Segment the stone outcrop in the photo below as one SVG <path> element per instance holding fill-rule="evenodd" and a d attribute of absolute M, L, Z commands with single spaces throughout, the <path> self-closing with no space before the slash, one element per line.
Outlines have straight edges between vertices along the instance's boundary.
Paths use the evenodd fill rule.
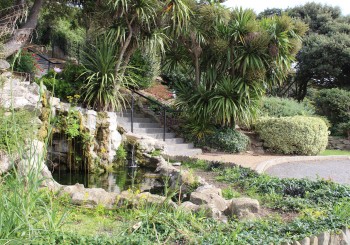
<path fill-rule="evenodd" d="M 327 149 L 344 150 L 350 150 L 350 139 L 335 137 L 329 136 L 328 142 Z"/>
<path fill-rule="evenodd" d="M 24 109 L 33 110 L 41 107 L 40 100 L 40 86 L 35 83 L 31 83 L 23 80 L 23 78 L 14 76 L 11 72 L 6 72 L 0 75 L 0 79 L 2 83 L 0 85 L 0 107 L 4 107 L 6 110 L 11 108 L 16 109 Z"/>
<path fill-rule="evenodd" d="M 221 195 L 221 189 L 214 187 L 210 185 L 206 185 L 198 188 L 193 192 L 190 195 L 190 201 L 195 204 L 200 205 L 206 204 L 213 208 L 218 210 L 219 212 L 223 212 L 227 209 L 227 205 L 226 201 Z"/>
<path fill-rule="evenodd" d="M 56 182 L 52 177 L 52 175 L 47 166 L 45 162 L 45 157 L 46 151 L 44 142 L 36 140 L 29 140 L 27 147 L 24 149 L 23 153 L 20 153 L 20 159 L 17 164 L 17 169 L 19 174 L 24 180 L 28 182 L 30 180 L 30 176 L 34 176 L 38 178 L 43 180 L 42 183 L 42 187 L 46 187 L 54 191 L 58 190 L 62 186 Z"/>
<path fill-rule="evenodd" d="M 335 232 L 325 231 L 317 235 L 310 236 L 300 240 L 288 243 L 289 242 L 285 242 L 282 244 L 289 245 L 293 244 L 308 245 L 350 245 L 350 231 L 348 228 L 344 228 L 339 232 Z"/>
<path fill-rule="evenodd" d="M 73 204 L 88 207 L 96 207 L 97 205 L 101 205 L 107 208 L 112 208 L 115 203 L 117 195 L 118 194 L 114 193 L 108 192 L 103 189 L 99 188 L 86 188 L 81 184 L 75 184 L 77 185 L 63 187 L 59 194 L 62 195 L 66 194 L 66 195 L 70 196 L 72 200 L 71 200 Z"/>
<path fill-rule="evenodd" d="M 0 175 L 1 175 L 7 172 L 12 168 L 12 164 L 10 159 L 9 158 L 5 153 L 0 151 Z"/>
<path fill-rule="evenodd" d="M 260 211 L 260 206 L 258 200 L 249 198 L 235 198 L 230 201 L 228 207 L 227 213 L 231 216 L 237 217 L 239 219 L 254 219 L 256 214 Z"/>

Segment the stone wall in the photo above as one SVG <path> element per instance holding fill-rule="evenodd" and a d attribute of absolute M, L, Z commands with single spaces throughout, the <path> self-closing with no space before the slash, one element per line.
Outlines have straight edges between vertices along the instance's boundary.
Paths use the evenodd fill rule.
<path fill-rule="evenodd" d="M 51 110 L 54 115 L 67 113 L 70 110 L 74 110 L 79 113 L 81 120 L 81 130 L 89 134 L 92 140 L 91 144 L 89 144 L 88 154 L 90 159 L 89 168 L 90 172 L 95 172 L 94 168 L 99 166 L 102 167 L 112 163 L 115 160 L 116 152 L 122 142 L 122 136 L 117 130 L 118 123 L 117 120 L 117 116 L 115 112 L 97 112 L 93 110 L 90 110 L 79 107 L 73 107 L 68 103 L 60 102 L 59 98 L 51 97 L 50 102 Z M 67 154 L 68 150 L 66 137 L 61 139 L 52 141 L 52 147 L 49 148 L 49 155 L 56 155 Z"/>
<path fill-rule="evenodd" d="M 296 241 L 292 243 L 282 243 L 286 245 L 292 244 L 299 245 L 346 245 L 350 244 L 350 230 L 347 228 L 343 228 L 340 232 L 334 233 L 336 232 L 330 232 L 326 231 L 314 236 L 307 237 L 299 241 Z"/>
<path fill-rule="evenodd" d="M 344 150 L 350 150 L 350 139 L 329 136 L 328 144 L 327 149 Z"/>

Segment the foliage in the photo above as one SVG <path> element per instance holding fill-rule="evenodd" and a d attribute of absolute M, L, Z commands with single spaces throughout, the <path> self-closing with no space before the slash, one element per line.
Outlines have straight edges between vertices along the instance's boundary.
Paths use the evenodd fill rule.
<path fill-rule="evenodd" d="M 251 120 L 256 114 L 259 99 L 264 90 L 257 84 L 250 84 L 242 79 L 238 78 L 232 80 L 228 77 L 218 81 L 217 82 L 216 86 L 208 87 L 201 85 L 193 91 L 190 87 L 183 85 L 178 85 L 176 104 L 177 108 L 193 118 L 200 124 L 204 124 L 209 121 L 214 125 L 231 126 L 238 122 L 242 123 L 249 124 Z"/>
<path fill-rule="evenodd" d="M 325 150 L 328 142 L 328 128 L 325 122 L 321 118 L 300 116 L 296 116 L 292 117 L 270 118 L 263 118 L 259 119 L 255 126 L 260 138 L 264 141 L 264 146 L 269 148 L 271 151 L 286 154 L 315 155 Z"/>
<path fill-rule="evenodd" d="M 284 117 L 301 115 L 306 116 L 311 116 L 315 114 L 315 109 L 313 105 L 312 105 L 306 100 L 300 103 L 292 99 L 275 97 L 263 97 L 262 102 L 261 115 L 263 116 L 274 117 Z"/>
<path fill-rule="evenodd" d="M 54 96 L 58 97 L 63 101 L 68 101 L 68 96 L 73 96 L 79 94 L 83 85 L 83 80 L 85 79 L 81 75 L 84 71 L 82 66 L 71 63 L 66 63 L 63 70 L 61 73 L 55 73 L 52 69 L 45 75 L 40 79 L 38 83 L 42 82 L 50 92 L 54 90 Z"/>
<path fill-rule="evenodd" d="M 125 149 L 123 144 L 121 144 L 118 148 L 116 152 L 116 158 L 119 162 L 120 159 L 121 161 L 126 160 L 127 156 L 127 151 Z"/>
<path fill-rule="evenodd" d="M 233 153 L 241 152 L 247 150 L 248 147 L 250 142 L 248 137 L 242 133 L 234 129 L 230 128 L 218 128 L 211 134 L 205 136 L 203 140 L 203 141 L 198 142 L 201 144 L 208 147 L 222 151 L 226 152 Z"/>
<path fill-rule="evenodd" d="M 323 89 L 318 91 L 314 99 L 317 111 L 317 113 L 321 115 L 326 117 L 331 123 L 333 125 L 332 129 L 332 133 L 337 133 L 341 135 L 347 135 L 348 123 L 350 120 L 350 92 L 348 91 L 336 88 L 331 89 Z"/>
<path fill-rule="evenodd" d="M 125 100 L 119 88 L 132 84 L 134 85 L 134 81 L 130 74 L 129 76 L 125 75 L 115 74 L 115 68 L 117 61 L 118 46 L 116 45 L 117 41 L 114 36 L 113 31 L 98 37 L 95 42 L 89 45 L 84 53 L 83 61 L 82 62 L 85 70 L 83 74 L 86 78 L 85 83 L 82 89 L 84 98 L 83 98 L 86 103 L 93 108 L 100 111 L 103 110 L 120 110 L 125 104 Z"/>
<path fill-rule="evenodd" d="M 13 70 L 19 72 L 23 72 L 33 74 L 35 73 L 37 69 L 37 65 L 35 57 L 35 55 L 30 53 L 27 51 L 23 50 L 14 56 L 11 61 L 11 64 L 13 64 Z"/>
<path fill-rule="evenodd" d="M 138 50 L 138 51 L 134 53 L 129 64 L 131 66 L 136 68 L 134 72 L 137 75 L 136 84 L 139 89 L 145 89 L 150 87 L 155 80 L 156 77 L 159 76 L 160 72 L 160 63 L 159 59 L 160 58 L 148 51 L 144 52 L 145 51 Z"/>
<path fill-rule="evenodd" d="M 10 153 L 15 153 L 17 148 L 25 144 L 25 140 L 31 138 L 34 132 L 35 126 L 33 128 L 33 123 L 32 121 L 34 117 L 33 113 L 23 110 L 18 111 L 10 113 L 6 113 L 3 109 L 0 108 L 0 152 L 3 151 Z"/>
<path fill-rule="evenodd" d="M 254 193 L 260 197 L 264 203 L 273 208 L 282 210 L 299 211 L 311 208 L 328 208 L 342 201 L 350 198 L 350 190 L 348 186 L 342 185 L 326 180 L 320 180 L 314 181 L 306 179 L 282 179 L 265 175 L 260 175 L 250 169 L 239 167 L 235 167 L 222 169 L 217 170 L 218 176 L 218 180 L 230 183 L 232 187 L 237 188 L 244 192 Z"/>
<path fill-rule="evenodd" d="M 307 4 L 286 10 L 290 16 L 300 18 L 309 25 L 310 29 L 308 36 L 304 39 L 302 48 L 297 57 L 297 67 L 296 80 L 297 88 L 296 95 L 299 100 L 304 98 L 310 85 L 322 87 L 332 87 L 336 86 L 349 87 L 349 54 L 348 50 L 350 46 L 350 39 L 348 34 L 350 33 L 350 25 L 347 17 L 342 17 L 341 12 L 339 8 L 317 3 L 307 3 Z"/>
<path fill-rule="evenodd" d="M 212 125 L 231 126 L 238 124 L 244 124 L 249 125 L 255 118 L 258 107 L 258 102 L 266 89 L 285 80 L 289 73 L 291 65 L 300 46 L 301 38 L 305 32 L 305 27 L 300 21 L 294 20 L 286 16 L 277 16 L 257 20 L 255 14 L 249 10 L 236 9 L 231 11 L 217 4 L 196 6 L 192 9 L 196 17 L 190 19 L 189 24 L 190 28 L 182 33 L 180 38 L 172 40 L 171 47 L 167 52 L 163 62 L 163 71 L 167 73 L 173 72 L 182 73 L 187 79 L 182 80 L 177 92 L 177 106 L 191 119 L 195 118 L 197 125 L 206 124 L 205 120 L 212 121 Z"/>

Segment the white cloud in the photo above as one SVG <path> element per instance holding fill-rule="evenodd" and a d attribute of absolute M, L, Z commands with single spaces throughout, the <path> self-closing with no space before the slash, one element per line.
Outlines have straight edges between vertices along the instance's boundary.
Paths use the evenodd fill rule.
<path fill-rule="evenodd" d="M 288 7 L 292 7 L 305 4 L 306 3 L 311 1 L 305 0 L 271 0 L 267 1 L 247 0 L 227 0 L 224 4 L 225 6 L 232 7 L 238 7 L 249 8 L 253 9 L 257 13 L 261 12 L 268 8 L 280 8 L 284 9 Z M 319 0 L 314 2 L 330 5 L 333 6 L 338 6 L 341 8 L 343 16 L 344 15 L 349 15 L 350 13 L 350 1 L 346 0 Z"/>

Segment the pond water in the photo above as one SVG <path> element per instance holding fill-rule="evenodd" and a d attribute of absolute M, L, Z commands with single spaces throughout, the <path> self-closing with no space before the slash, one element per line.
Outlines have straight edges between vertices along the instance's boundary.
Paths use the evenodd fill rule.
<path fill-rule="evenodd" d="M 82 184 L 87 188 L 102 188 L 109 192 L 119 193 L 122 191 L 130 189 L 143 191 L 158 192 L 163 188 L 163 182 L 161 177 L 150 170 L 142 168 L 136 167 L 131 167 L 123 166 L 110 173 L 107 172 L 102 174 L 90 174 L 78 171 L 73 172 L 64 170 L 65 171 L 59 171 L 55 170 L 52 174 L 54 179 L 59 183 L 65 185 L 73 185 L 77 183 Z"/>

